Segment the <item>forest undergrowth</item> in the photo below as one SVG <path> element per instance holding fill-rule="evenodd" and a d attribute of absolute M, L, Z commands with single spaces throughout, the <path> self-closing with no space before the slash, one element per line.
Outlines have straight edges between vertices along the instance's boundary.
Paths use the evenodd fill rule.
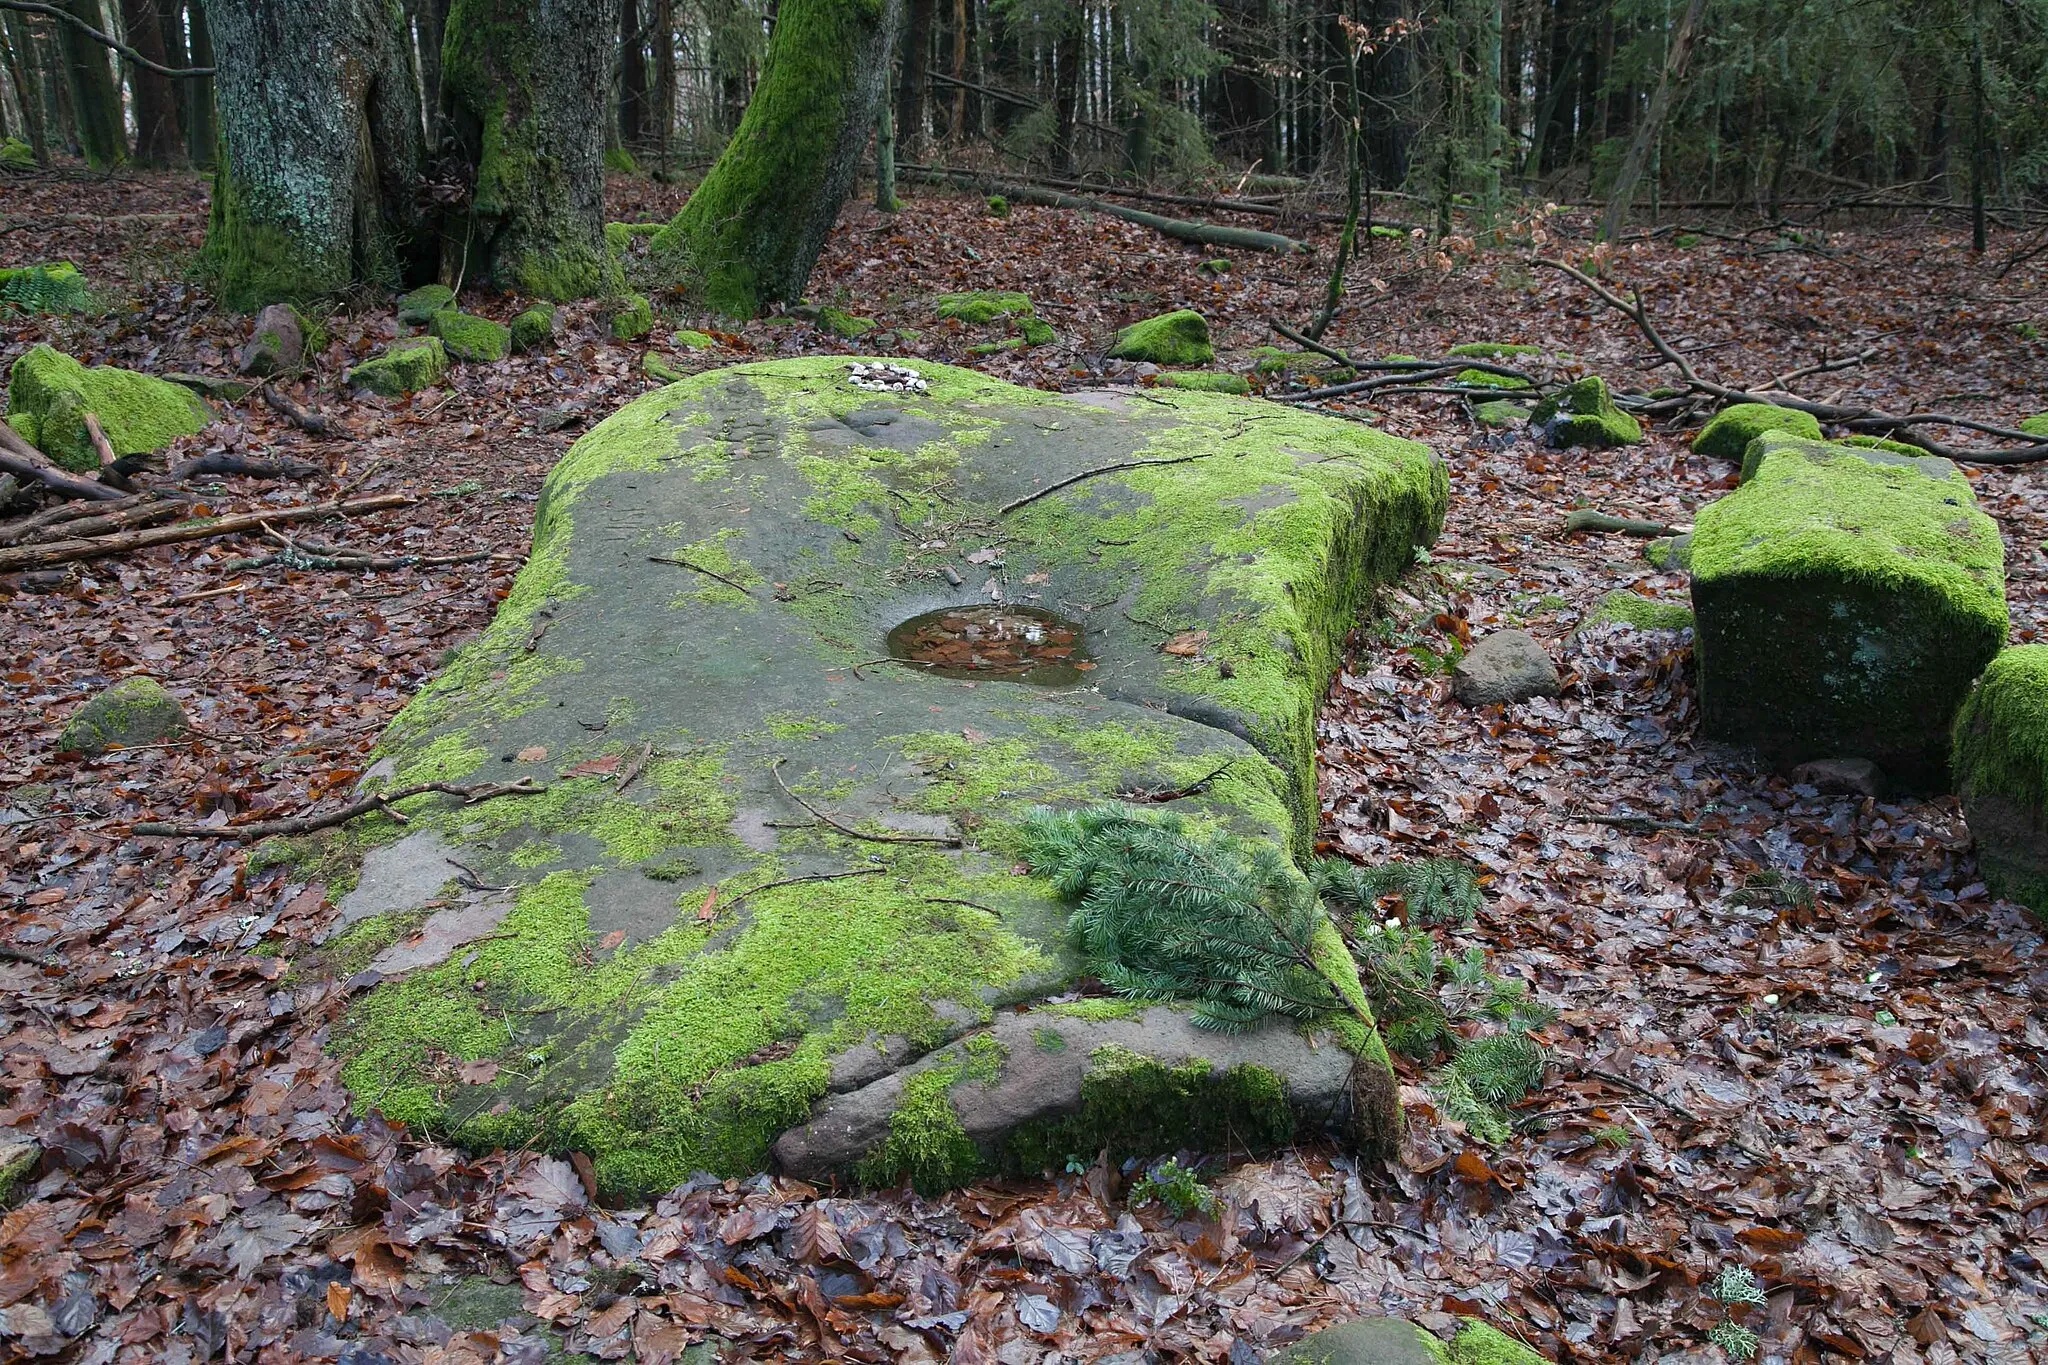
<path fill-rule="evenodd" d="M 0 1355 L 70 1360 L 536 1362 L 555 1349 L 663 1363 L 714 1331 L 766 1360 L 1248 1360 L 1317 1326 L 1362 1313 L 1487 1316 L 1561 1362 L 1724 1359 L 1707 1335 L 1731 1313 L 1707 1286 L 1733 1266 L 1752 1272 L 1763 1302 L 1736 1310 L 1767 1360 L 2030 1361 L 2048 1348 L 2048 968 L 2040 928 L 1979 884 L 1953 800 L 1889 802 L 1801 789 L 1697 742 L 1688 633 L 1580 623 L 1610 591 L 1684 603 L 1684 578 L 1651 569 L 1628 538 L 1562 533 L 1574 506 L 1682 524 L 1733 480 L 1668 429 L 1622 451 L 1558 450 L 1476 425 L 1459 397 L 1413 395 L 1342 409 L 1433 445 L 1450 462 L 1453 504 L 1444 538 L 1363 628 L 1323 716 L 1323 851 L 1364 859 L 1462 857 L 1486 873 L 1486 903 L 1473 924 L 1434 929 L 1448 954 L 1475 948 L 1559 1013 L 1540 1033 L 1552 1066 L 1496 1146 L 1441 1121 L 1419 1068 L 1404 1073 L 1409 1135 L 1396 1160 L 1365 1170 L 1331 1148 L 1199 1169 L 1210 1197 L 1140 1198 L 1185 1176 L 1097 1164 L 1052 1179 L 975 1187 L 941 1199 L 824 1190 L 786 1179 L 698 1180 L 644 1208 L 596 1208 L 585 1165 L 525 1153 L 468 1155 L 351 1115 L 325 1044 L 349 986 L 292 976 L 290 960 L 334 927 L 323 887 L 245 870 L 232 844 L 128 837 L 132 821 L 300 813 L 345 797 L 381 727 L 491 611 L 520 565 L 542 476 L 579 433 L 655 382 L 591 307 L 573 308 L 556 354 L 457 369 L 448 385 L 394 401 L 348 395 L 340 372 L 396 331 L 387 302 L 332 319 L 333 342 L 292 396 L 338 428 L 319 440 L 251 401 L 184 448 L 291 456 L 319 469 L 301 484 L 228 478 L 202 500 L 218 511 L 399 491 L 414 505 L 320 528 L 322 537 L 384 554 L 490 554 L 473 563 L 362 574 L 232 566 L 252 542 L 210 541 L 0 579 L 0 672 L 9 732 L 0 772 L 0 1123 L 43 1144 L 42 1168 L 0 1223 Z M 1960 224 L 1888 220 L 1858 229 L 1646 240 L 1615 251 L 1606 277 L 1641 289 L 1703 374 L 1752 380 L 1875 345 L 1869 365 L 1815 380 L 1893 410 L 1943 408 L 2010 425 L 2048 406 L 2040 273 L 1973 259 Z M 981 334 L 935 320 L 933 295 L 974 287 L 1027 289 L 1058 339 L 978 362 L 998 377 L 1058 388 L 1136 377 L 1099 359 L 1117 325 L 1182 304 L 1203 310 L 1232 369 L 1320 301 L 1321 260 L 1239 255 L 1223 275 L 1199 269 L 1207 254 L 1103 217 L 919 193 L 897 217 L 849 206 L 813 280 L 813 298 L 878 322 L 864 347 L 962 363 Z M 226 374 L 247 327 L 186 278 L 205 222 L 205 187 L 189 176 L 10 182 L 0 264 L 72 258 L 113 306 L 78 318 L 0 319 L 0 366 L 41 340 L 97 363 Z M 1628 321 L 1517 255 L 1383 242 L 1361 260 L 1328 341 L 1360 353 L 1436 354 L 1461 341 L 1535 343 L 1628 389 L 1665 379 Z M 181 696 L 199 729 L 188 741 L 86 761 L 56 757 L 57 732 L 83 696 L 140 670 Z M 2004 530 L 2015 639 L 2048 639 L 2048 466 L 1972 472 L 1980 500 Z M 1525 628 L 1559 660 L 1564 695 L 1488 712 L 1452 702 L 1446 665 L 1475 633 Z M 719 331 L 712 351 L 662 350 L 677 369 L 863 347 L 787 319 Z M 623 179 L 612 186 L 616 217 L 667 217 L 682 192 Z"/>

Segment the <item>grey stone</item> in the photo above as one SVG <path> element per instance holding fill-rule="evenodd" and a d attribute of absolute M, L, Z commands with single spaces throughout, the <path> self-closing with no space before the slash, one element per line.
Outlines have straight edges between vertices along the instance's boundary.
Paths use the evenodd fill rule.
<path fill-rule="evenodd" d="M 1454 669 L 1453 694 L 1463 704 L 1475 706 L 1509 703 L 1539 696 L 1556 696 L 1561 688 L 1558 673 L 1549 656 L 1531 636 L 1519 630 L 1500 630 L 1482 639 L 1467 652 Z"/>
<path fill-rule="evenodd" d="M 396 843 L 373 848 L 363 860 L 355 887 L 339 901 L 340 921 L 344 927 L 375 916 L 408 912 L 438 897 L 443 887 L 461 872 L 451 857 L 454 851 L 438 831 L 428 830 L 409 835 Z"/>
<path fill-rule="evenodd" d="M 280 303 L 267 306 L 257 316 L 251 338 L 243 347 L 238 358 L 238 369 L 241 374 L 258 377 L 265 377 L 296 372 L 302 367 L 306 340 L 300 316 L 290 305 Z"/>
<path fill-rule="evenodd" d="M 16 1137 L 11 1135 L 0 1136 L 0 1209 L 13 1204 L 16 1192 L 25 1185 L 37 1166 L 42 1152 L 39 1144 L 29 1139 Z"/>
<path fill-rule="evenodd" d="M 1812 786 L 1823 793 L 1853 795 L 1877 798 L 1883 797 L 1886 787 L 1884 773 L 1872 760 L 1851 758 L 1818 760 L 1800 764 L 1791 771 L 1790 778 L 1794 783 Z"/>
<path fill-rule="evenodd" d="M 96 756 L 115 750 L 154 744 L 178 737 L 190 728 L 182 704 L 151 677 L 136 675 L 120 681 L 88 700 L 70 718 L 58 740 L 58 750 Z"/>
<path fill-rule="evenodd" d="M 1388 1317 L 1365 1317 L 1314 1333 L 1268 1357 L 1267 1365 L 1441 1365 L 1441 1359 L 1431 1348 L 1421 1328 L 1403 1319 Z"/>

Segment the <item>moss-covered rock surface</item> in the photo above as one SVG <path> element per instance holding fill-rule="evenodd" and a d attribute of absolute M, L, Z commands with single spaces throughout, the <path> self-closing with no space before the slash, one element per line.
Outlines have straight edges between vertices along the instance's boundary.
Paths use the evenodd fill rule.
<path fill-rule="evenodd" d="M 437 382 L 447 374 L 449 355 L 440 337 L 428 336 L 404 339 L 392 343 L 384 353 L 350 369 L 347 376 L 349 383 L 382 396 L 393 397 L 415 392 Z"/>
<path fill-rule="evenodd" d="M 403 294 L 397 301 L 397 316 L 400 322 L 420 326 L 426 325 L 436 313 L 454 306 L 456 299 L 455 290 L 443 284 L 429 283 Z"/>
<path fill-rule="evenodd" d="M 1813 440 L 1822 440 L 1823 433 L 1817 420 L 1810 414 L 1798 410 L 1758 403 L 1738 403 L 1725 408 L 1711 419 L 1694 438 L 1691 448 L 1695 453 L 1726 460 L 1741 461 L 1750 442 L 1767 432 L 1780 432 Z"/>
<path fill-rule="evenodd" d="M 542 303 L 524 310 L 514 317 L 509 326 L 509 344 L 513 353 L 522 354 L 552 350 L 556 338 L 557 310 L 552 304 Z"/>
<path fill-rule="evenodd" d="M 1984 880 L 2000 895 L 2025 905 L 2048 921 L 2048 643 L 2005 649 L 1985 670 L 1957 717 L 1952 757 L 1955 782 L 1977 849 Z"/>
<path fill-rule="evenodd" d="M 1554 445 L 1605 448 L 1639 443 L 1643 434 L 1638 420 L 1616 407 L 1604 379 L 1589 375 L 1544 399 L 1536 408 L 1530 421 L 1546 427 Z"/>
<path fill-rule="evenodd" d="M 182 705 L 153 678 L 139 675 L 128 677 L 90 698 L 69 719 L 59 739 L 58 750 L 96 756 L 117 749 L 153 744 L 181 735 L 190 727 Z"/>
<path fill-rule="evenodd" d="M 1134 323 L 1119 332 L 1109 352 L 1114 358 L 1149 362 L 1164 366 L 1205 366 L 1215 358 L 1206 318 L 1192 309 L 1181 309 Z"/>
<path fill-rule="evenodd" d="M 1766 435 L 1754 445 L 1771 447 L 1744 486 L 1702 510 L 1691 538 L 1692 585 L 1704 726 L 1711 738 L 1748 745 L 1781 765 L 1826 758 L 1868 758 L 1909 788 L 1939 789 L 1946 783 L 1949 727 L 1977 675 L 2001 648 L 2008 628 L 2002 546 L 1996 525 L 1978 509 L 1967 479 L 1949 462 Z"/>
<path fill-rule="evenodd" d="M 430 334 L 440 339 L 452 359 L 474 363 L 502 360 L 511 347 L 511 329 L 490 319 L 465 313 L 449 307 L 434 314 L 427 323 Z"/>
<path fill-rule="evenodd" d="M 1268 1357 L 1267 1365 L 1546 1365 L 1544 1356 L 1475 1316 L 1463 1318 L 1449 1343 L 1403 1319 L 1388 1317 L 1366 1317 L 1319 1331 Z"/>
<path fill-rule="evenodd" d="M 66 469 L 83 472 L 98 470 L 101 460 L 84 419 L 93 415 L 117 457 L 162 449 L 176 439 L 202 430 L 213 418 L 212 410 L 193 391 L 153 376 L 114 367 L 89 367 L 46 344 L 38 344 L 19 356 L 10 369 L 7 412 L 10 425 Z"/>
<path fill-rule="evenodd" d="M 858 1090 L 954 1041 L 968 1084 L 991 1068 L 990 1020 L 1070 990 L 1081 970 L 1065 943 L 1066 910 L 1017 864 L 1016 824 L 1030 807 L 1190 789 L 1174 806 L 1192 819 L 1305 851 L 1314 827 L 1313 716 L 1348 629 L 1373 589 L 1434 537 L 1445 506 L 1445 472 L 1426 449 L 1352 424 L 1201 393 L 1054 396 L 923 363 L 921 394 L 863 390 L 845 358 L 818 357 L 712 371 L 646 395 L 582 438 L 548 479 L 529 563 L 490 628 L 393 722 L 372 782 L 536 780 L 546 791 L 465 806 L 415 798 L 409 826 L 369 819 L 296 850 L 332 880 L 347 927 L 321 950 L 327 971 L 384 973 L 336 1036 L 356 1103 L 478 1144 L 525 1143 L 590 1152 L 607 1190 L 664 1190 L 693 1170 L 755 1170 L 827 1093 Z M 934 609 L 997 602 L 1069 616 L 1093 665 L 1070 687 L 942 677 L 881 659 L 892 627 Z M 971 1162 L 954 1133 L 951 1080 L 919 1082 L 903 1131 L 925 1124 L 952 1171 L 1028 1161 L 970 1132 Z M 1260 1121 L 1288 1127 L 1319 1122 L 1286 1087 L 1314 1048 L 1301 1031 L 1273 1026 L 1287 1108 Z M 1336 1050 L 1384 1059 L 1376 1037 L 1358 1035 Z M 878 1176 L 893 1158 L 864 1149 L 856 1166 Z"/>

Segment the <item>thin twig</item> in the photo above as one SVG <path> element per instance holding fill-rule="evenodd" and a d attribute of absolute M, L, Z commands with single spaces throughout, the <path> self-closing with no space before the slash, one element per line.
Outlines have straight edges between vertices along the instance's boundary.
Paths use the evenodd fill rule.
<path fill-rule="evenodd" d="M 1194 782 L 1178 788 L 1147 791 L 1131 791 L 1119 793 L 1120 800 L 1143 803 L 1166 803 L 1199 793 L 1233 766 L 1237 760 L 1233 758 Z"/>
<path fill-rule="evenodd" d="M 727 576 L 683 558 L 671 556 L 649 555 L 649 562 L 670 564 L 685 568 L 714 579 L 749 596 L 753 595 L 745 585 Z"/>
<path fill-rule="evenodd" d="M 143 56 L 132 47 L 116 38 L 93 27 L 81 17 L 55 5 L 32 0 L 0 0 L 0 8 L 53 17 L 73 26 L 97 42 L 120 53 L 137 65 L 170 78 L 208 78 L 215 74 L 214 67 L 170 68 Z"/>
<path fill-rule="evenodd" d="M 307 815 L 235 826 L 145 822 L 131 826 L 133 835 L 185 838 L 219 838 L 243 840 L 302 834 L 338 826 L 367 814 L 386 810 L 393 803 L 432 791 L 460 797 L 465 805 L 505 796 L 541 794 L 546 788 L 525 777 L 511 783 L 487 783 L 464 786 L 443 782 L 419 784 L 390 792 L 372 794 L 335 811 L 320 815 Z M 387 811 L 396 818 L 402 818 L 397 811 Z"/>
<path fill-rule="evenodd" d="M 848 837 L 871 842 L 892 843 L 934 844 L 946 847 L 960 847 L 962 842 L 957 836 L 931 836 L 900 834 L 892 835 L 878 835 L 860 831 L 820 811 L 795 793 L 780 776 L 779 770 L 785 759 L 777 758 L 771 766 L 771 773 L 784 794 L 801 807 L 818 822 Z"/>
<path fill-rule="evenodd" d="M 616 791 L 621 794 L 640 776 L 650 761 L 654 751 L 654 743 L 647 740 L 638 756 L 633 759 L 619 778 Z"/>
<path fill-rule="evenodd" d="M 1214 450 L 1163 459 L 1121 461 L 1085 470 L 1006 503 L 996 510 L 999 516 L 1008 514 L 1045 496 L 1090 478 L 1123 470 L 1174 465 L 1227 453 L 1219 450 Z"/>
<path fill-rule="evenodd" d="M 851 878 L 882 874 L 889 869 L 881 867 L 874 867 L 827 874 L 818 874 L 779 879 L 748 889 L 724 904 L 724 910 L 729 912 L 736 909 L 749 898 L 766 891 L 794 885 L 828 882 Z"/>

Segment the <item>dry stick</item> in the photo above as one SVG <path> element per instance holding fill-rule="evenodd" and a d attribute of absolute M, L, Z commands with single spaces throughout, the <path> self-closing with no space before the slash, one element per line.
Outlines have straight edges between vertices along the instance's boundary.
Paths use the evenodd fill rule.
<path fill-rule="evenodd" d="M 653 741 L 647 741 L 639 754 L 627 767 L 618 780 L 616 791 L 622 793 L 638 778 L 651 760 L 654 750 Z"/>
<path fill-rule="evenodd" d="M 1621 1087 L 1667 1108 L 1686 1121 L 1702 1126 L 1710 1126 L 1708 1121 L 1682 1104 L 1663 1095 L 1620 1074 L 1591 1067 L 1574 1058 L 1577 1069 L 1582 1075 Z M 1726 1140 L 1730 1146 L 1764 1165 L 1771 1165 L 1772 1158 L 1730 1135 Z"/>
<path fill-rule="evenodd" d="M 649 562 L 670 564 L 685 568 L 714 579 L 749 596 L 753 595 L 747 587 L 731 578 L 681 557 L 649 555 Z"/>
<path fill-rule="evenodd" d="M 260 387 L 259 391 L 266 404 L 289 420 L 294 425 L 311 435 L 325 436 L 331 433 L 326 415 L 302 407 L 276 389 L 272 380 L 266 380 Z"/>
<path fill-rule="evenodd" d="M 955 836 L 879 835 L 859 831 L 820 811 L 792 791 L 780 776 L 779 769 L 785 759 L 777 758 L 771 766 L 771 773 L 784 794 L 801 807 L 819 823 L 849 837 L 870 842 L 897 843 L 935 844 L 946 847 L 960 847 L 962 841 Z"/>
<path fill-rule="evenodd" d="M 1117 462 L 1085 470 L 1006 503 L 998 509 L 998 515 L 1006 515 L 1028 504 L 1074 484 L 1096 476 L 1128 469 L 1174 465 L 1226 453 L 1221 451 L 1208 451 L 1196 454 L 1160 459 Z"/>
<path fill-rule="evenodd" d="M 1617 533 L 1644 538 L 1662 537 L 1679 533 L 1677 528 L 1656 522 L 1615 516 L 1589 509 L 1572 510 L 1566 517 L 1564 530 L 1568 534 L 1585 531 Z"/>
<path fill-rule="evenodd" d="M 0 527 L 0 547 L 49 538 L 48 534 L 59 527 L 63 536 L 95 535 L 149 525 L 178 516 L 188 504 L 183 496 L 145 493 L 105 502 L 65 503 Z"/>
<path fill-rule="evenodd" d="M 217 826 L 144 821 L 131 826 L 132 835 L 196 838 L 254 839 L 308 833 L 340 825 L 367 814 L 383 810 L 403 824 L 406 817 L 389 807 L 394 803 L 433 791 L 460 797 L 465 805 L 505 796 L 540 794 L 548 790 L 527 777 L 511 783 L 485 783 L 466 786 L 443 782 L 419 784 L 390 792 L 372 794 L 338 810 L 321 815 L 307 815 L 235 826 Z"/>
<path fill-rule="evenodd" d="M 1896 416 L 1868 407 L 1810 400 L 1779 390 L 1756 392 L 1733 388 L 1700 378 L 1684 355 L 1664 338 L 1649 316 L 1641 294 L 1634 290 L 1626 300 L 1567 263 L 1546 258 L 1532 258 L 1532 263 L 1560 271 L 1587 288 L 1609 306 L 1629 317 L 1664 360 L 1676 368 L 1688 387 L 1728 404 L 1743 403 L 1769 404 L 1805 412 L 1820 420 L 1866 434 L 1894 435 L 1933 454 L 1959 462 L 1998 466 L 2010 466 L 2048 462 L 2048 444 L 2034 434 L 1945 413 L 1919 413 Z M 1911 429 L 1919 425 L 1944 425 L 2029 443 L 2014 449 L 1950 447 Z"/>
<path fill-rule="evenodd" d="M 723 909 L 729 913 L 751 897 L 770 890 L 793 885 L 827 882 L 871 875 L 879 875 L 889 870 L 882 867 L 875 867 L 828 874 L 818 874 L 775 880 L 747 890 L 724 904 Z"/>
<path fill-rule="evenodd" d="M 95 414 L 87 411 L 83 416 L 83 421 L 90 439 L 97 452 L 102 470 L 112 467 L 116 463 L 117 457 Z"/>
<path fill-rule="evenodd" d="M 392 493 L 342 501 L 207 518 L 107 537 L 55 541 L 43 544 L 0 549 L 0 573 L 112 555 L 163 544 L 184 543 L 261 529 L 266 522 L 284 522 L 353 515 L 411 505 L 416 501 L 409 495 Z"/>
<path fill-rule="evenodd" d="M 1228 760 L 1208 774 L 1182 787 L 1163 790 L 1136 790 L 1119 793 L 1120 798 L 1127 801 L 1146 803 L 1166 803 L 1199 793 L 1233 766 L 1237 759 Z"/>
<path fill-rule="evenodd" d="M 0 421 L 0 472 L 12 473 L 21 478 L 36 480 L 59 492 L 75 498 L 103 501 L 119 500 L 130 495 L 108 485 L 80 477 L 62 469 L 5 423 Z"/>
<path fill-rule="evenodd" d="M 172 468 L 167 476 L 172 482 L 180 482 L 207 474 L 239 475 L 267 479 L 299 479 L 308 478 L 323 472 L 319 466 L 299 461 L 239 455 L 224 451 L 212 451 L 184 462 Z"/>

